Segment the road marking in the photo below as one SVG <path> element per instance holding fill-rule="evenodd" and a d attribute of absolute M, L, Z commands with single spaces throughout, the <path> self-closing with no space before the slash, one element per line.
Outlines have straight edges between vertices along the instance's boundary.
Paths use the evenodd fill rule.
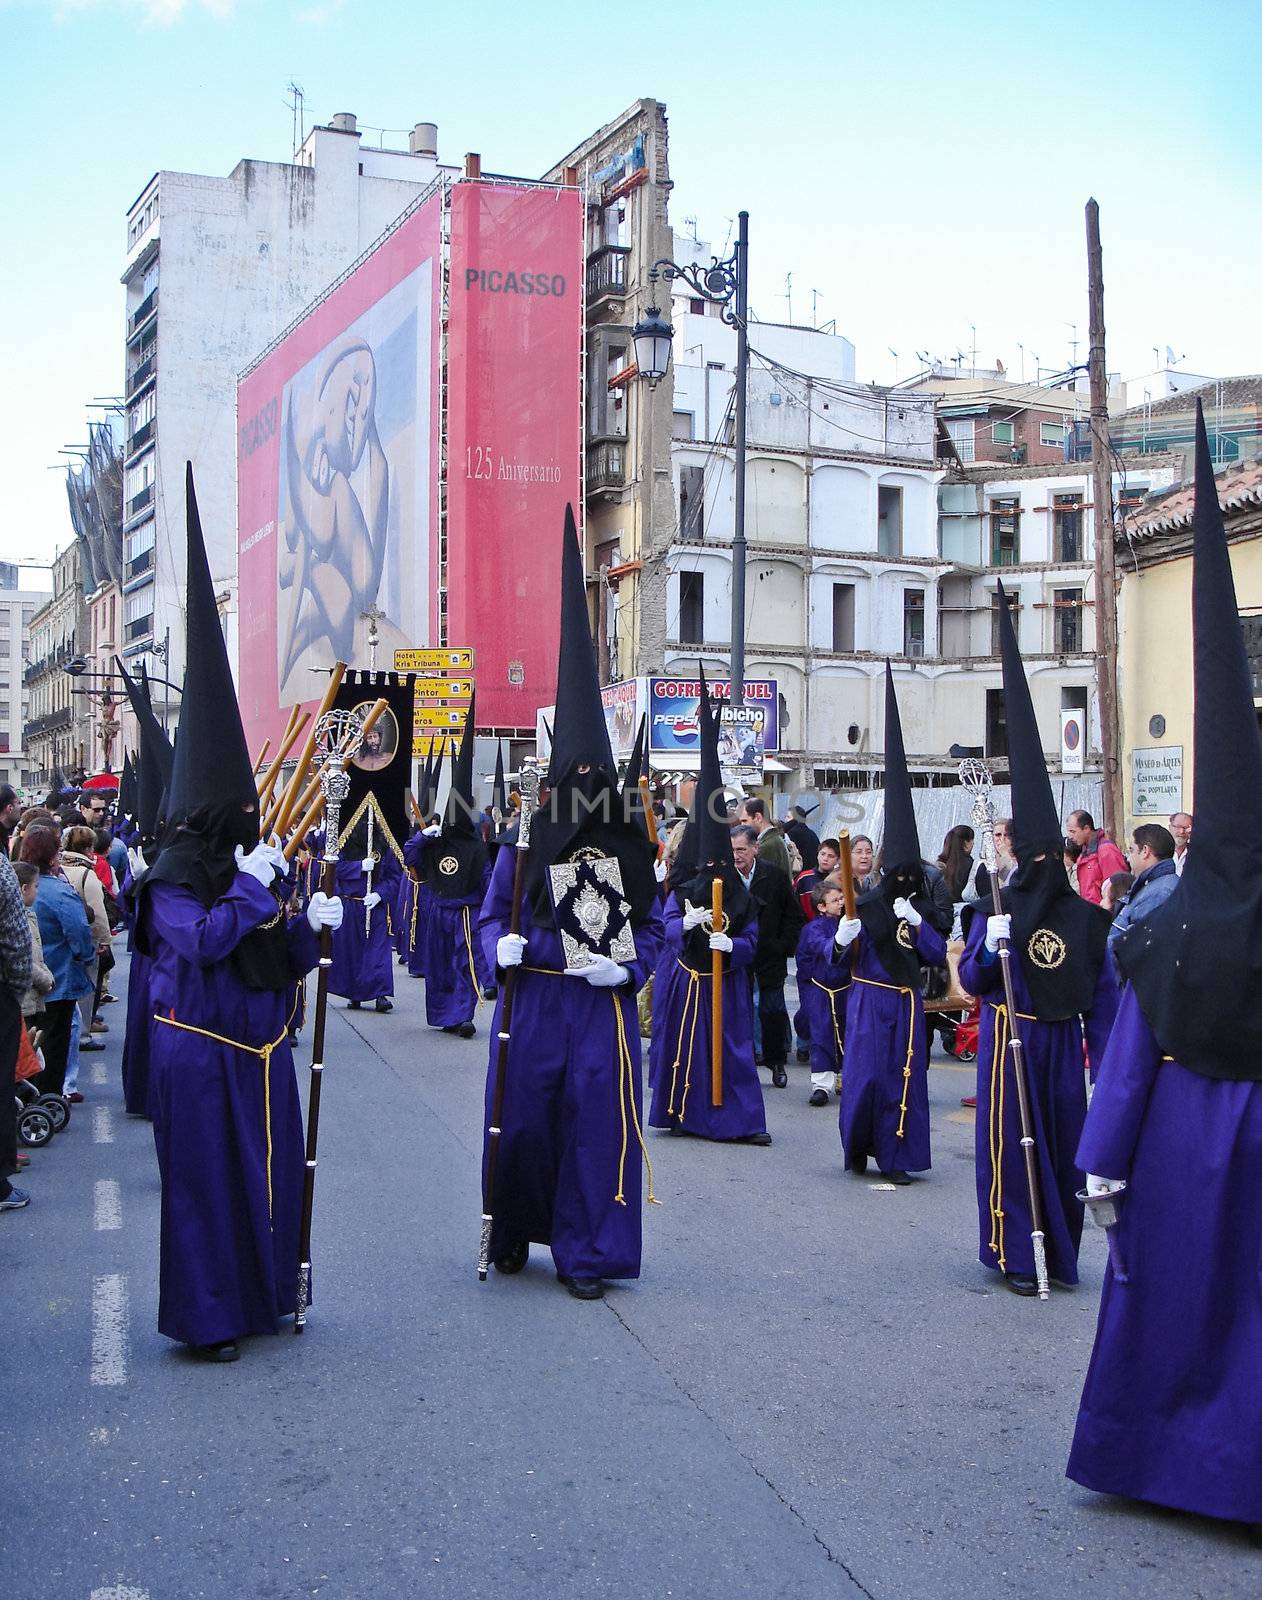
<path fill-rule="evenodd" d="M 92 1072 L 92 1081 L 95 1086 L 103 1086 L 108 1084 L 108 1070 L 105 1061 L 93 1063 Z"/>
<path fill-rule="evenodd" d="M 94 1187 L 94 1227 L 96 1231 L 107 1231 L 120 1229 L 122 1224 L 121 1188 L 116 1180 L 98 1180 Z"/>
<path fill-rule="evenodd" d="M 110 1107 L 102 1105 L 94 1108 L 93 1115 L 93 1142 L 99 1144 L 112 1144 L 114 1137 L 112 1115 Z"/>
<path fill-rule="evenodd" d="M 93 1287 L 91 1377 L 92 1384 L 106 1386 L 120 1386 L 126 1383 L 128 1312 L 127 1280 L 124 1274 L 95 1276 Z"/>
<path fill-rule="evenodd" d="M 93 1589 L 88 1600 L 150 1600 L 150 1590 L 128 1585 L 117 1584 Z"/>

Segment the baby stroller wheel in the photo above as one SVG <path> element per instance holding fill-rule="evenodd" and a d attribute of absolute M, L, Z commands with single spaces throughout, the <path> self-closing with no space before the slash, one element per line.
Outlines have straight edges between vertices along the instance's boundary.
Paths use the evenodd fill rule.
<path fill-rule="evenodd" d="M 37 1107 L 45 1111 L 51 1120 L 55 1132 L 60 1132 L 67 1124 L 70 1118 L 71 1110 L 70 1102 L 62 1096 L 51 1094 L 42 1094 L 37 1102 Z"/>
<path fill-rule="evenodd" d="M 19 1144 L 28 1148 L 39 1148 L 48 1144 L 52 1139 L 56 1131 L 50 1116 L 44 1107 L 38 1105 L 25 1108 L 19 1115 L 17 1121 L 17 1136 Z"/>
<path fill-rule="evenodd" d="M 17 1097 L 24 1106 L 36 1104 L 40 1097 L 40 1091 L 29 1078 L 16 1082 L 15 1090 Z"/>
<path fill-rule="evenodd" d="M 976 1059 L 976 1051 L 967 1048 L 956 1051 L 957 1059 L 968 1064 Z"/>

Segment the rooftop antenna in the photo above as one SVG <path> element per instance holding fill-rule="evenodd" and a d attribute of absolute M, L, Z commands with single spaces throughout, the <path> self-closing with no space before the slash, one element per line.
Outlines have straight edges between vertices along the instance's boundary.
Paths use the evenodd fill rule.
<path fill-rule="evenodd" d="M 305 95 L 301 86 L 292 80 L 286 85 L 289 98 L 285 102 L 291 107 L 292 117 L 293 154 L 297 155 L 305 139 Z"/>
<path fill-rule="evenodd" d="M 976 379 L 976 324 L 969 323 L 972 337 L 971 350 L 971 376 Z"/>
<path fill-rule="evenodd" d="M 692 240 L 695 245 L 700 243 L 697 230 L 698 220 L 696 216 L 687 216 L 682 219 L 686 226 L 691 228 Z"/>
<path fill-rule="evenodd" d="M 812 326 L 818 329 L 818 300 L 821 292 L 816 289 L 811 289 L 812 301 Z"/>
<path fill-rule="evenodd" d="M 792 311 L 792 273 L 788 272 L 785 277 L 786 289 L 787 312 L 788 322 L 791 326 L 793 322 Z"/>
<path fill-rule="evenodd" d="M 1024 345 L 1018 341 L 1017 346 L 1020 357 L 1020 366 L 1021 382 L 1024 383 L 1025 379 L 1025 352 Z"/>
<path fill-rule="evenodd" d="M 899 353 L 891 347 L 887 347 L 888 351 L 894 359 L 894 373 L 896 384 L 898 380 L 898 369 Z"/>
<path fill-rule="evenodd" d="M 1079 342 L 1077 331 L 1077 324 L 1074 322 L 1067 322 L 1063 325 L 1070 327 L 1072 336 L 1070 341 L 1071 357 L 1071 367 L 1077 368 L 1077 350 Z"/>

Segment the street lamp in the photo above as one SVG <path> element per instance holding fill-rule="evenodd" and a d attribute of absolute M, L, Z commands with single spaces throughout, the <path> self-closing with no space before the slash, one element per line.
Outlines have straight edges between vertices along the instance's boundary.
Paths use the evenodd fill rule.
<path fill-rule="evenodd" d="M 737 331 L 734 443 L 735 465 L 734 535 L 732 545 L 731 706 L 740 708 L 744 700 L 746 539 L 745 534 L 746 421 L 748 365 L 748 212 L 738 213 L 738 236 L 733 255 L 722 260 L 712 257 L 708 266 L 697 263 L 681 265 L 666 257 L 654 263 L 647 276 L 651 286 L 663 277 L 668 283 L 681 277 L 699 298 L 722 307 L 722 320 Z M 668 370 L 673 329 L 656 306 L 650 306 L 645 317 L 631 330 L 637 370 L 653 389 Z"/>

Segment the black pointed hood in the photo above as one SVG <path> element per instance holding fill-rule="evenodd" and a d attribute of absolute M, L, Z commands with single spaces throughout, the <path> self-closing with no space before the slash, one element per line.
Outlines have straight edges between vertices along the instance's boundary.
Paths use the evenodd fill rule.
<path fill-rule="evenodd" d="M 882 866 L 886 872 L 899 867 L 920 867 L 922 859 L 913 803 L 912 790 L 891 666 L 886 660 L 886 682 L 884 780 L 884 827 L 882 843 Z"/>
<path fill-rule="evenodd" d="M 439 898 L 466 900 L 482 896 L 485 887 L 484 878 L 490 862 L 489 851 L 474 820 L 473 782 L 475 707 L 472 698 L 466 714 L 465 728 L 458 750 L 453 746 L 451 777 L 445 808 L 441 834 L 424 853 L 425 880 Z"/>
<path fill-rule="evenodd" d="M 509 804 L 506 784 L 502 741 L 497 740 L 496 755 L 490 806 L 493 816 L 498 816 L 498 826 L 502 827 L 509 814 Z"/>
<path fill-rule="evenodd" d="M 120 658 L 116 656 L 115 663 L 123 679 L 128 697 L 138 725 L 141 744 L 134 819 L 143 839 L 153 842 L 159 831 L 163 797 L 171 786 L 175 750 L 153 711 L 147 676 L 143 671 L 138 681 L 129 674 Z"/>
<path fill-rule="evenodd" d="M 640 718 L 634 743 L 623 779 L 622 790 L 624 797 L 631 797 L 637 792 L 641 780 L 647 775 L 646 740 L 647 715 Z"/>
<path fill-rule="evenodd" d="M 616 772 L 603 705 L 595 647 L 591 634 L 582 555 L 572 508 L 567 505 L 563 543 L 561 583 L 561 624 L 553 737 L 547 779 L 552 787 L 564 782 L 581 763 L 604 772 L 610 787 L 616 786 Z"/>
<path fill-rule="evenodd" d="M 719 728 L 700 661 L 698 667 L 700 694 L 698 704 L 700 760 L 697 794 L 703 798 L 697 818 L 698 831 L 697 858 L 701 868 L 718 864 L 732 866 L 733 860 L 730 827 L 727 820 L 724 787 L 719 757 Z"/>
<path fill-rule="evenodd" d="M 474 836 L 477 831 L 473 820 L 477 813 L 474 804 L 473 788 L 475 700 L 471 697 L 466 716 L 466 721 L 458 751 L 453 762 L 451 783 L 447 799 L 443 824 L 444 836 Z"/>
<path fill-rule="evenodd" d="M 1227 542 L 1200 401 L 1197 405 L 1192 593 L 1194 705 L 1193 807 L 1196 830 L 1174 895 L 1116 941 L 1117 958 L 1162 1049 L 1184 1067 L 1215 1080 L 1262 1082 L 1262 749 Z"/>
<path fill-rule="evenodd" d="M 711 902 L 713 880 L 717 875 L 724 881 L 724 908 L 731 932 L 743 928 L 753 910 L 752 898 L 735 868 L 719 752 L 719 727 L 702 665 L 698 663 L 699 770 L 685 836 L 676 859 L 672 880 L 682 902 L 708 906 Z M 689 961 L 700 969 L 708 958 L 708 928 L 695 929 L 686 941 Z"/>
<path fill-rule="evenodd" d="M 117 804 L 119 821 L 125 819 L 129 822 L 134 822 L 136 806 L 136 769 L 132 755 L 128 753 L 125 757 L 119 785 Z"/>
<path fill-rule="evenodd" d="M 1063 830 L 1057 810 L 1036 717 L 1006 593 L 1001 582 L 998 587 L 1000 645 L 1011 792 L 1013 846 L 1017 862 L 1022 865 L 1037 853 L 1049 853 L 1059 859 L 1063 851 Z"/>
<path fill-rule="evenodd" d="M 434 782 L 434 741 L 431 740 L 430 748 L 426 753 L 422 767 L 419 782 L 419 792 L 417 796 L 417 806 L 422 826 L 428 824 L 431 813 Z"/>

